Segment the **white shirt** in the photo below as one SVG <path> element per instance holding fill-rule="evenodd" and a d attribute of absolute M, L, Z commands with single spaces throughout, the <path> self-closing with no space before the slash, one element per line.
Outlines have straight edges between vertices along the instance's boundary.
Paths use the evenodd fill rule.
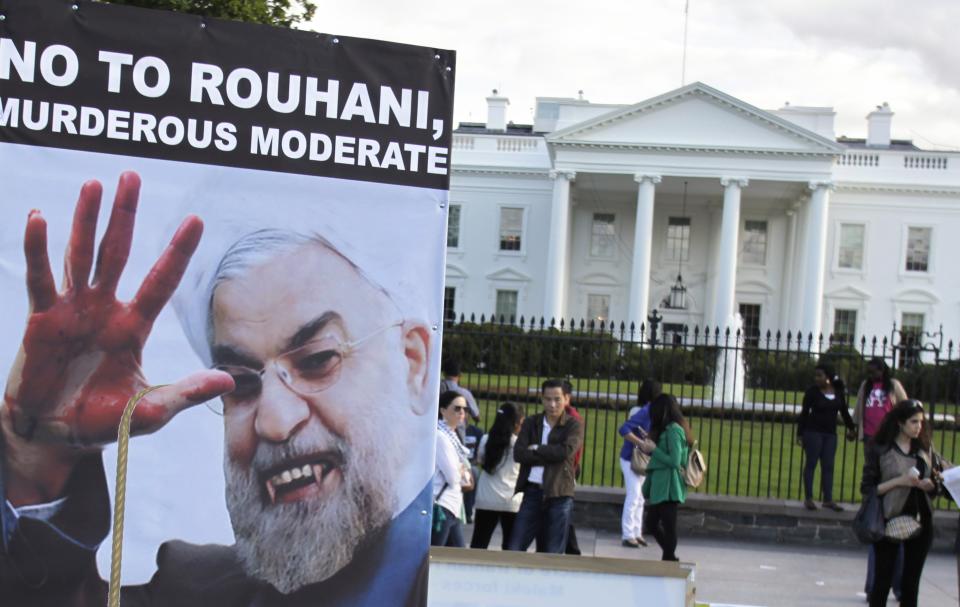
<path fill-rule="evenodd" d="M 544 466 L 535 466 L 531 468 L 528 478 L 528 481 L 542 485 L 543 481 Z M 546 416 L 543 417 L 543 431 L 540 445 L 546 445 L 552 428 L 548 422 Z"/>
<path fill-rule="evenodd" d="M 505 451 L 502 458 L 492 474 L 485 470 L 481 470 L 477 484 L 475 508 L 485 510 L 518 513 L 522 499 L 522 493 L 514 493 L 519 474 L 520 464 L 515 461 L 513 455 L 513 450 L 516 440 L 516 436 L 512 436 L 508 447 Z M 483 464 L 489 435 L 483 435 L 478 448 L 479 460 Z"/>
<path fill-rule="evenodd" d="M 450 441 L 449 436 L 438 429 L 436 436 L 436 460 L 435 473 L 433 479 L 433 495 L 436 502 L 457 516 L 460 516 L 463 503 L 463 497 L 461 485 L 461 462 L 456 448 Z"/>

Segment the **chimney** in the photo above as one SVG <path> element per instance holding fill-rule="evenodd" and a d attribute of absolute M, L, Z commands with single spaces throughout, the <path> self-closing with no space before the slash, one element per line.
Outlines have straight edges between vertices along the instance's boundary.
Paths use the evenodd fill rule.
<path fill-rule="evenodd" d="M 497 89 L 493 89 L 491 96 L 486 98 L 488 107 L 486 128 L 490 130 L 504 131 L 507 125 L 506 112 L 509 102 L 508 98 L 499 95 Z"/>
<path fill-rule="evenodd" d="M 866 143 L 868 147 L 889 147 L 891 142 L 891 132 L 892 116 L 894 115 L 886 101 L 881 106 L 877 106 L 876 110 L 867 115 L 868 125 L 868 134 Z"/>

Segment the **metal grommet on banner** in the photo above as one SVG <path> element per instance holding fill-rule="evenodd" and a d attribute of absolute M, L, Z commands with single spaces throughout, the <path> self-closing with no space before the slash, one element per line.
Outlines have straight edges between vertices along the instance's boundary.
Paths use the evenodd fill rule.
<path fill-rule="evenodd" d="M 77 4 L 73 4 L 71 7 L 73 11 L 75 11 L 79 10 L 79 6 Z"/>
<path fill-rule="evenodd" d="M 447 68 L 446 66 L 446 71 L 449 72 L 453 71 L 452 70 L 452 68 L 448 66 Z"/>
<path fill-rule="evenodd" d="M 2 14 L 0 14 L 0 22 L 4 21 L 6 20 L 6 16 Z"/>
<path fill-rule="evenodd" d="M 431 326 L 433 331 L 437 331 L 439 327 L 437 327 L 439 326 L 435 324 Z"/>
<path fill-rule="evenodd" d="M 201 22 L 200 27 L 203 29 L 207 27 L 206 23 L 205 22 Z"/>
<path fill-rule="evenodd" d="M 440 208 L 446 208 L 447 205 L 446 202 L 440 202 L 439 205 Z"/>
<path fill-rule="evenodd" d="M 339 44 L 339 38 L 334 37 L 332 40 L 333 43 L 335 44 Z"/>
<path fill-rule="evenodd" d="M 438 54 L 434 56 L 435 61 L 436 60 L 440 60 L 441 58 L 442 57 Z"/>

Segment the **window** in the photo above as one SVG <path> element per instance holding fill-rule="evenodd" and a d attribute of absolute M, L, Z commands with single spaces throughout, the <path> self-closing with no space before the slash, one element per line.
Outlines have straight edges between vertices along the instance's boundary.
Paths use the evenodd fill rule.
<path fill-rule="evenodd" d="M 523 217 L 524 213 L 524 209 L 520 208 L 500 208 L 500 239 L 499 250 L 504 251 L 520 251 L 522 247 Z"/>
<path fill-rule="evenodd" d="M 666 345 L 682 345 L 684 342 L 687 326 L 682 323 L 663 323 L 663 343 Z"/>
<path fill-rule="evenodd" d="M 457 204 L 450 204 L 448 211 L 447 238 L 447 247 L 455 249 L 459 247 L 460 219 L 461 205 Z"/>
<path fill-rule="evenodd" d="M 902 314 L 900 336 L 900 363 L 901 367 L 911 367 L 918 363 L 920 359 L 920 352 L 922 348 L 922 342 L 924 322 L 924 314 L 920 313 L 905 313 Z"/>
<path fill-rule="evenodd" d="M 855 345 L 856 335 L 856 325 L 857 311 L 848 309 L 836 309 L 834 313 L 834 323 L 833 334 L 834 342 L 842 344 L 848 344 Z"/>
<path fill-rule="evenodd" d="M 454 322 L 456 319 L 455 305 L 456 287 L 444 287 L 443 312 L 443 317 L 446 322 Z"/>
<path fill-rule="evenodd" d="M 588 294 L 587 315 L 588 319 L 596 321 L 605 321 L 609 320 L 610 295 Z"/>
<path fill-rule="evenodd" d="M 863 269 L 863 252 L 864 246 L 865 226 L 861 224 L 841 224 L 840 231 L 838 258 L 837 267 L 847 269 Z"/>
<path fill-rule="evenodd" d="M 690 230 L 691 224 L 690 218 L 684 217 L 669 217 L 668 221 L 667 244 L 667 259 L 671 261 L 689 261 L 689 256 Z"/>
<path fill-rule="evenodd" d="M 920 272 L 927 272 L 929 265 L 929 259 L 932 228 L 914 227 L 910 227 L 908 231 L 906 260 L 905 271 Z"/>
<path fill-rule="evenodd" d="M 744 346 L 755 346 L 759 345 L 760 333 L 761 304 L 739 304 L 739 313 L 742 318 L 743 325 L 741 334 Z"/>
<path fill-rule="evenodd" d="M 614 256 L 616 242 L 615 241 L 615 215 L 608 213 L 594 213 L 592 226 L 590 255 L 594 257 L 610 258 Z"/>
<path fill-rule="evenodd" d="M 496 290 L 496 319 L 502 319 L 506 322 L 513 322 L 516 317 L 517 311 L 518 292 L 515 290 Z"/>
<path fill-rule="evenodd" d="M 743 247 L 741 259 L 742 263 L 758 265 L 764 265 L 766 260 L 767 236 L 767 221 L 749 220 L 745 222 Z"/>

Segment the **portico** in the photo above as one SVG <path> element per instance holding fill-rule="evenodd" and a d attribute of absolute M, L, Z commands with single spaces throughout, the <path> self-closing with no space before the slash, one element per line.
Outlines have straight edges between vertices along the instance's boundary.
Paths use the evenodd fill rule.
<path fill-rule="evenodd" d="M 586 306 L 606 307 L 607 318 L 639 325 L 655 307 L 670 325 L 732 327 L 736 313 L 759 311 L 751 330 L 791 326 L 817 334 L 821 331 L 822 306 L 831 167 L 840 147 L 830 139 L 696 82 L 671 93 L 559 129 L 546 136 L 553 160 L 549 250 L 543 313 L 548 319 L 588 316 Z M 685 309 L 670 308 L 669 293 L 679 273 L 688 293 Z"/>

